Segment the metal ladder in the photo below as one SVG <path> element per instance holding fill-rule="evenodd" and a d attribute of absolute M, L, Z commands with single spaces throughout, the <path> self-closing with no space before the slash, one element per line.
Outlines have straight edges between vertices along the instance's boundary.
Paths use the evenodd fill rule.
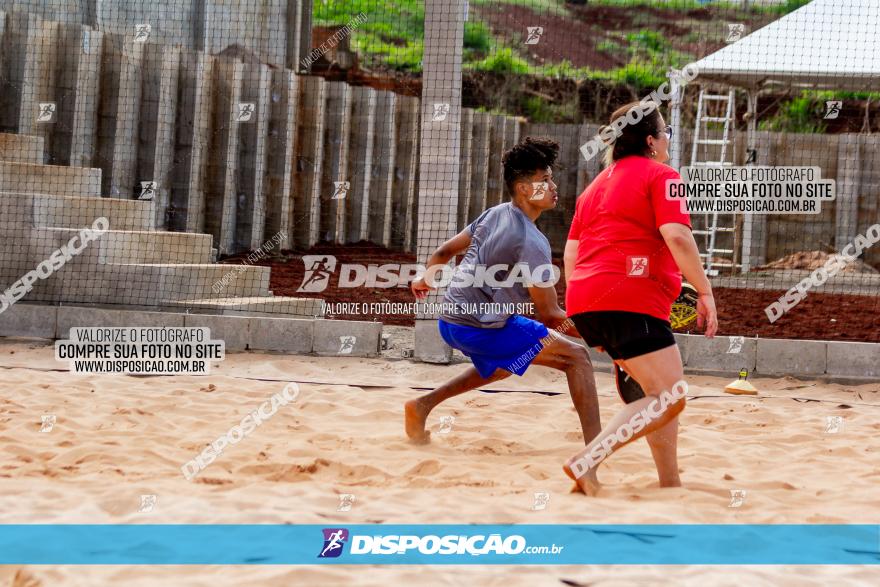
<path fill-rule="evenodd" d="M 713 94 L 701 89 L 698 101 L 691 157 L 691 166 L 698 167 L 733 166 L 732 155 L 733 150 L 730 129 L 735 120 L 735 95 L 732 89 L 726 94 Z M 730 268 L 738 266 L 734 261 L 734 250 L 716 248 L 718 233 L 735 233 L 735 226 L 719 226 L 719 212 L 713 212 L 706 228 L 692 231 L 694 235 L 704 236 L 704 251 L 699 255 L 704 259 L 705 269 L 708 276 L 717 276 L 719 272 L 717 268 Z M 701 151 L 700 146 L 717 147 L 721 150 L 717 160 L 698 160 Z M 722 139 L 701 138 L 701 136 L 709 136 L 709 130 L 704 123 L 723 123 Z M 710 110 L 708 106 L 710 102 L 717 102 L 716 115 L 707 115 Z M 717 261 L 716 257 L 729 257 L 729 260 Z"/>

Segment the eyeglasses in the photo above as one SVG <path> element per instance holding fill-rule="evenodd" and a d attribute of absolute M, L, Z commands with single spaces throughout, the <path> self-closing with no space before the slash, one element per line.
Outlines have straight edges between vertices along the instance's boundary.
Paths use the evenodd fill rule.
<path fill-rule="evenodd" d="M 673 135 L 673 130 L 672 126 L 667 125 L 664 130 L 663 132 L 666 134 L 667 138 L 671 140 L 671 139 Z"/>

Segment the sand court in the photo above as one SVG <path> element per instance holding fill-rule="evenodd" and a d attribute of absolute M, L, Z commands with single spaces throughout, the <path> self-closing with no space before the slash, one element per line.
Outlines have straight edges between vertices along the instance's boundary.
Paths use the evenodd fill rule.
<path fill-rule="evenodd" d="M 786 379 L 753 379 L 761 394 L 755 398 L 723 394 L 724 378 L 689 375 L 690 399 L 682 418 L 679 454 L 683 488 L 660 490 L 646 442 L 628 445 L 599 469 L 604 488 L 596 499 L 573 493 L 560 465 L 583 441 L 562 373 L 538 367 L 488 387 L 510 393 L 471 392 L 444 403 L 430 416 L 431 444 L 412 446 L 403 433 L 402 403 L 464 368 L 375 359 L 297 357 L 250 353 L 231 354 L 206 376 L 142 377 L 72 374 L 58 367 L 50 345 L 4 340 L 0 354 L 0 523 L 198 524 L 243 523 L 607 523 L 732 524 L 757 523 L 880 523 L 880 500 L 868 488 L 880 482 L 880 452 L 874 439 L 880 431 L 880 384 L 845 385 Z M 293 380 L 301 393 L 244 437 L 229 445 L 189 482 L 180 467 Z M 73 584 L 85 577 L 109 584 L 119 569 L 91 567 L 25 568 L 44 585 L 59 576 Z M 585 581 L 594 576 L 618 577 L 599 568 L 566 574 L 564 568 L 517 570 L 515 585 L 558 584 L 559 577 Z M 610 374 L 596 373 L 603 421 L 607 421 L 620 406 Z M 268 567 L 227 569 L 233 576 L 283 580 L 299 571 Z M 419 576 L 412 566 L 370 573 L 375 585 Z M 507 574 L 501 567 L 460 570 L 484 584 Z M 191 570 L 180 573 L 180 584 L 206 585 L 211 575 Z M 303 574 L 331 582 L 344 576 L 338 569 L 314 568 Z M 626 577 L 662 577 L 663 568 L 626 569 Z M 697 582 L 713 575 L 709 566 L 685 572 Z M 168 571 L 155 568 L 139 575 L 144 585 Z M 855 567 L 840 572 L 855 578 L 871 569 Z M 457 575 L 436 569 L 439 585 Z M 536 493 L 550 494 L 544 506 L 536 508 Z M 753 571 L 769 581 L 776 575 L 765 569 Z M 344 499 L 351 503 L 350 511 L 337 511 Z M 743 498 L 735 506 L 732 490 Z"/>

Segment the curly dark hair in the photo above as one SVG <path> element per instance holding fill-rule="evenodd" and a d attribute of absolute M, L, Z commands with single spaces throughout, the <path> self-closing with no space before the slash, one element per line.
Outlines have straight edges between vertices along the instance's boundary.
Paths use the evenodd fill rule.
<path fill-rule="evenodd" d="M 543 171 L 554 166 L 558 156 L 560 147 L 558 143 L 549 138 L 539 137 L 526 137 L 524 140 L 504 153 L 502 157 L 504 183 L 509 196 L 512 198 L 514 193 L 514 182 L 531 175 L 538 171 Z"/>

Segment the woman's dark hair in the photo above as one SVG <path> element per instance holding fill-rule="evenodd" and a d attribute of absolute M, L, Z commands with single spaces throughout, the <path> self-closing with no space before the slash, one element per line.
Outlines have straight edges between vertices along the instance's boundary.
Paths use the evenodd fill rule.
<path fill-rule="evenodd" d="M 548 138 L 540 138 L 526 137 L 524 140 L 507 151 L 502 155 L 503 177 L 508 194 L 512 198 L 514 194 L 514 183 L 522 178 L 554 166 L 557 159 L 560 147 L 558 143 Z"/>
<path fill-rule="evenodd" d="M 611 123 L 621 117 L 625 122 L 616 138 L 611 141 L 605 155 L 605 162 L 606 166 L 625 157 L 632 155 L 648 156 L 649 149 L 646 140 L 648 136 L 658 137 L 664 130 L 661 126 L 661 116 L 659 110 L 659 105 L 653 102 L 640 102 L 636 101 L 625 105 L 613 112 L 610 119 Z M 632 120 L 640 113 L 640 120 L 634 124 Z"/>

